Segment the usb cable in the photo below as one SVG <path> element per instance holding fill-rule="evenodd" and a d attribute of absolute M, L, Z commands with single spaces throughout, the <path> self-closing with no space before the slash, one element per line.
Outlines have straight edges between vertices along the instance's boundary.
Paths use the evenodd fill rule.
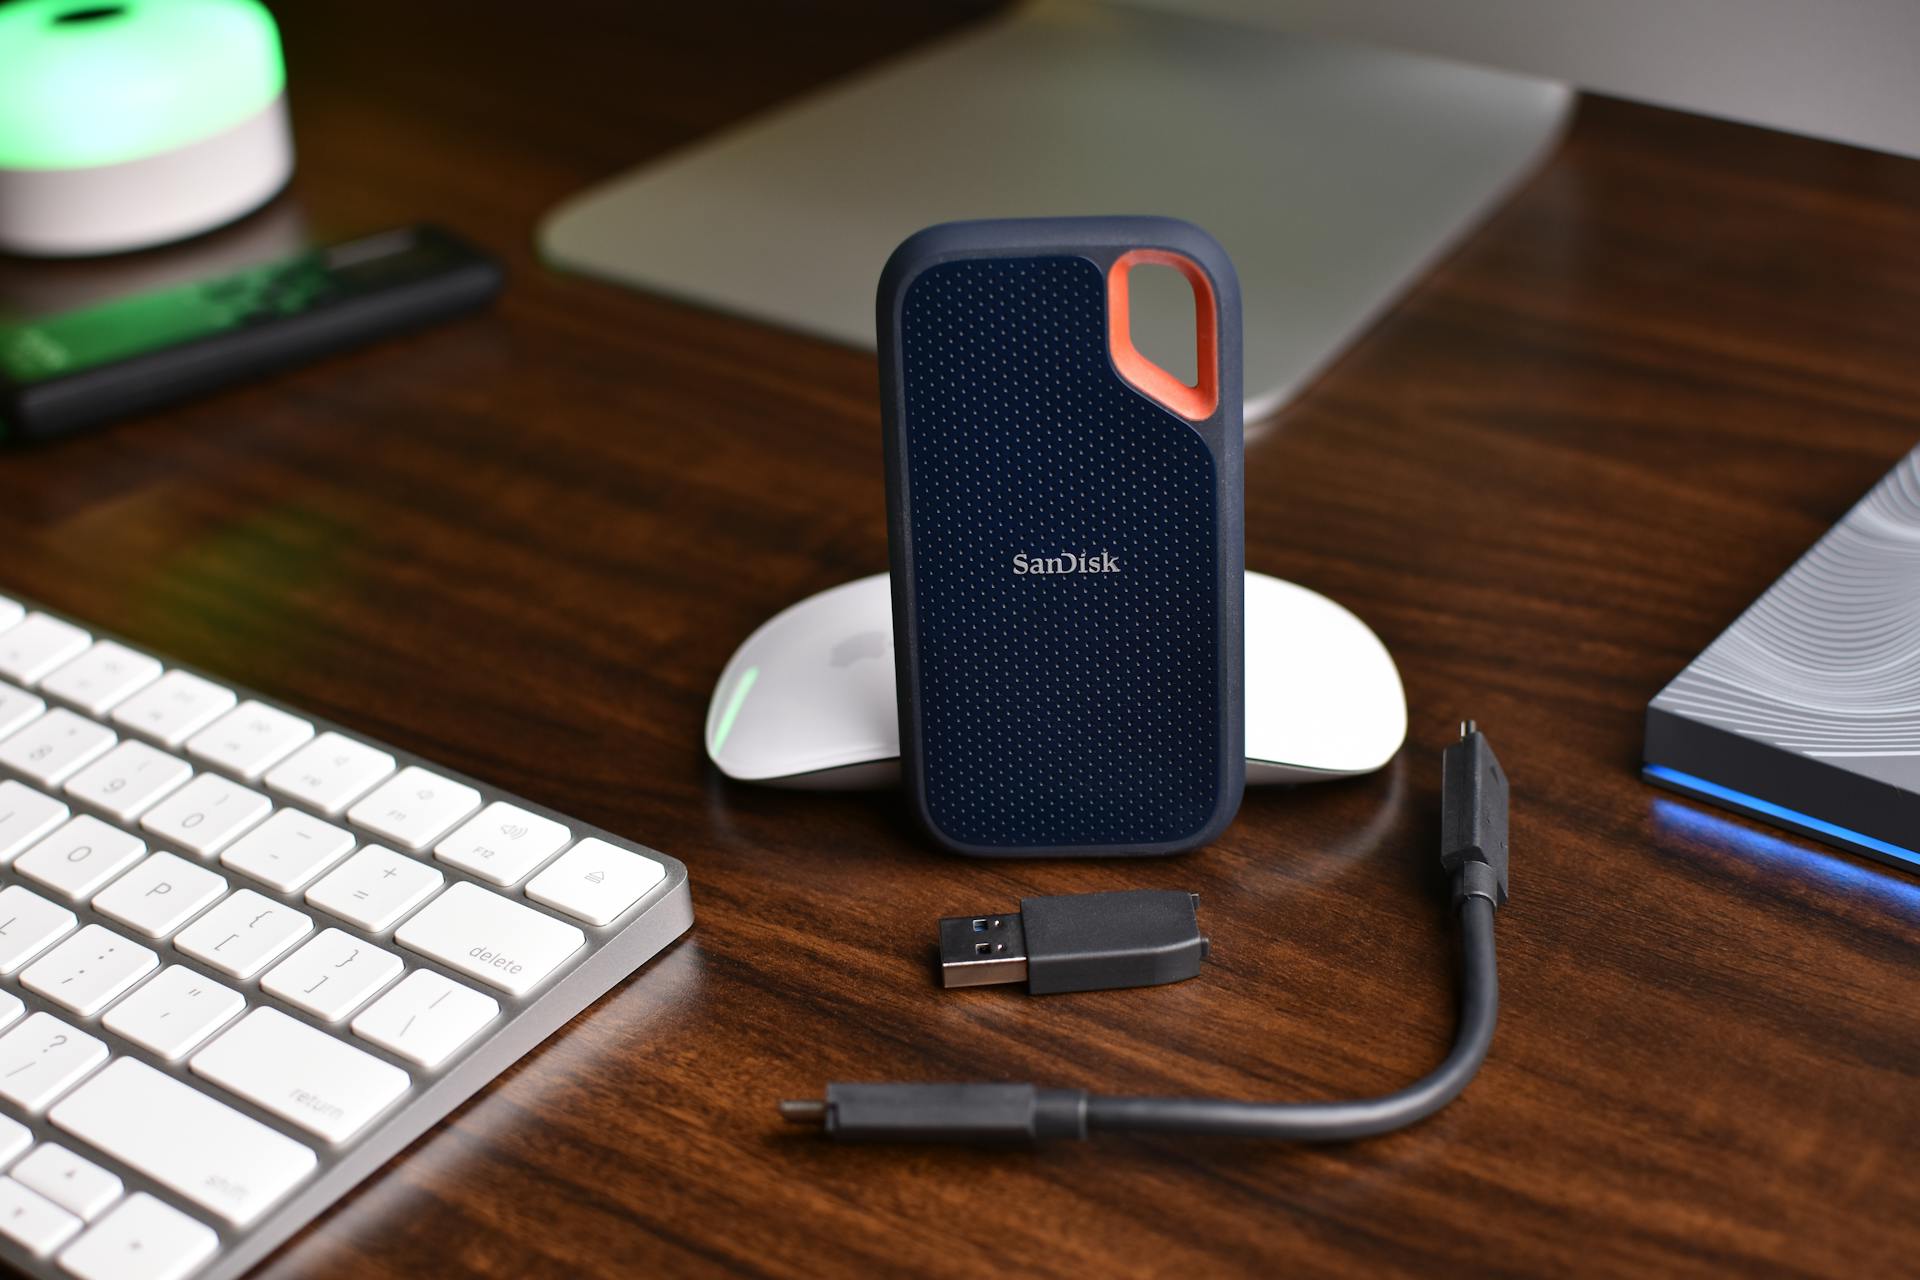
<path fill-rule="evenodd" d="M 1096 1131 L 1257 1137 L 1306 1142 L 1334 1142 L 1374 1136 L 1407 1127 L 1437 1112 L 1462 1093 L 1487 1056 L 1498 1013 L 1493 917 L 1508 895 L 1508 783 L 1485 737 L 1470 720 L 1443 753 L 1441 861 L 1460 917 L 1463 954 L 1459 1019 L 1454 1045 L 1445 1060 L 1425 1078 L 1395 1092 L 1367 1100 L 1305 1103 L 1257 1103 L 1215 1099 L 1108 1096 L 1028 1084 L 831 1083 L 823 1100 L 781 1102 L 784 1119 L 817 1126 L 838 1140 L 980 1143 L 1086 1137 Z M 1025 980 L 1034 994 L 1164 983 L 1195 975 L 1206 950 L 1190 894 L 1151 892 L 1028 899 L 1020 912 L 942 920 L 942 977 L 948 986 Z"/>

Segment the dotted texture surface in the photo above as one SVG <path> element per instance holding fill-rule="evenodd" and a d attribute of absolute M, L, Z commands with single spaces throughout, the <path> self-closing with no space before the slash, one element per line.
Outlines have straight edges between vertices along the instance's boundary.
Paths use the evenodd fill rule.
<path fill-rule="evenodd" d="M 956 842 L 995 847 L 1159 843 L 1192 835 L 1213 816 L 1219 779 L 1214 459 L 1196 431 L 1122 382 L 1106 356 L 1104 275 L 1086 258 L 1058 257 L 959 260 L 927 269 L 904 298 L 901 334 L 926 800 L 937 827 Z M 1118 570 L 1098 573 L 1015 574 L 1014 556 L 1111 558 Z"/>

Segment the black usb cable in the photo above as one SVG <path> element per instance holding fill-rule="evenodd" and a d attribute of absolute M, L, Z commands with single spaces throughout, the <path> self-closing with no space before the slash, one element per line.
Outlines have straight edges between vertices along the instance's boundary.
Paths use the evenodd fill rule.
<path fill-rule="evenodd" d="M 1454 902 L 1460 916 L 1463 955 L 1459 1023 L 1451 1053 L 1432 1073 L 1406 1088 L 1369 1100 L 1315 1103 L 1254 1103 L 1215 1099 L 1102 1096 L 1075 1089 L 1043 1089 L 1030 1084 L 830 1084 L 824 1100 L 782 1102 L 780 1112 L 788 1121 L 817 1125 L 839 1140 L 993 1142 L 1085 1137 L 1094 1132 L 1174 1133 L 1274 1138 L 1302 1142 L 1342 1141 L 1388 1133 L 1427 1118 L 1460 1095 L 1486 1058 L 1498 1016 L 1493 917 L 1508 895 L 1508 783 L 1485 737 L 1470 720 L 1443 753 L 1441 864 L 1451 877 Z M 941 922 L 943 980 L 950 986 L 1025 979 L 1034 993 L 1144 985 L 1194 976 L 1206 949 L 1190 894 L 1143 892 L 1025 900 L 1020 914 L 958 917 Z"/>

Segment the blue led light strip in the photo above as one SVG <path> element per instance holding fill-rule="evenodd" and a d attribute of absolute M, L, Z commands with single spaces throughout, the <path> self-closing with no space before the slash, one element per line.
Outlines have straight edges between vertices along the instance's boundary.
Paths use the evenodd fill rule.
<path fill-rule="evenodd" d="M 1920 853 L 1836 824 L 1665 766 L 1645 764 L 1642 771 L 1648 778 L 1682 791 L 1721 802 L 1732 808 L 1759 816 L 1778 820 L 1791 827 L 1886 856 L 1920 869 Z"/>

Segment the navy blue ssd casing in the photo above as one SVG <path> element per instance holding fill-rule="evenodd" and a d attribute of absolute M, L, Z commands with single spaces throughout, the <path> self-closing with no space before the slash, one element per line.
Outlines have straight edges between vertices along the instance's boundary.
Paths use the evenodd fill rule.
<path fill-rule="evenodd" d="M 936 840 L 957 853 L 999 857 L 1175 854 L 1214 840 L 1236 813 L 1244 786 L 1242 405 L 1239 284 L 1224 250 L 1200 228 L 1171 218 L 1106 217 L 985 221 L 937 225 L 906 240 L 882 273 L 877 306 L 903 775 L 918 816 Z M 1176 267 L 1196 295 L 1198 385 L 1182 385 L 1131 346 L 1125 277 L 1143 261 Z"/>

